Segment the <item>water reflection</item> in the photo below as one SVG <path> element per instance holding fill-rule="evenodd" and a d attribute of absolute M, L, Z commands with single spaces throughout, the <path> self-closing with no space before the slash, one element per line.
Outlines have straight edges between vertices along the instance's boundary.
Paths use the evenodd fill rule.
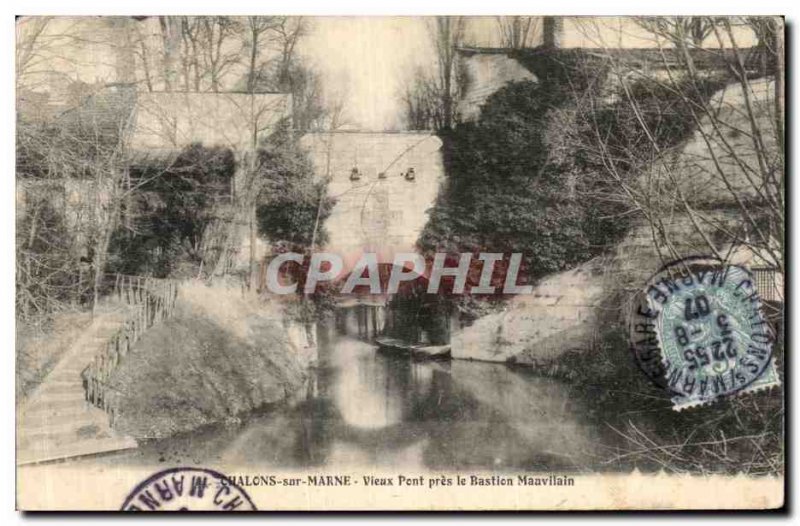
<path fill-rule="evenodd" d="M 418 362 L 406 357 L 385 356 L 366 342 L 321 331 L 319 368 L 309 384 L 307 394 L 297 403 L 251 416 L 242 426 L 216 428 L 146 445 L 133 454 L 142 461 L 185 462 L 217 462 L 254 467 L 388 467 L 444 469 L 451 468 L 573 470 L 590 467 L 597 458 L 597 444 L 603 442 L 594 425 L 586 419 L 583 403 L 567 384 L 508 369 L 505 365 L 463 361 L 443 362 Z"/>

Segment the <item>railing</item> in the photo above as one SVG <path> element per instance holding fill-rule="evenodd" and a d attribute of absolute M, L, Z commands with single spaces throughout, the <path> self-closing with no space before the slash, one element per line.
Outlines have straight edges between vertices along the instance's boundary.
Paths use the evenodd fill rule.
<path fill-rule="evenodd" d="M 783 298 L 783 291 L 779 289 L 778 281 L 780 276 L 778 268 L 762 267 L 750 269 L 754 279 L 756 288 L 762 300 L 769 301 L 782 302 Z M 779 281 L 782 285 L 782 280 Z"/>
<path fill-rule="evenodd" d="M 116 298 L 120 302 L 134 308 L 133 312 L 124 323 L 122 327 L 108 341 L 82 373 L 86 399 L 90 403 L 109 413 L 112 423 L 118 408 L 119 393 L 109 383 L 110 375 L 128 353 L 132 347 L 149 328 L 172 315 L 176 303 L 178 288 L 176 281 L 144 277 L 115 275 L 107 282 L 109 289 L 106 297 Z"/>

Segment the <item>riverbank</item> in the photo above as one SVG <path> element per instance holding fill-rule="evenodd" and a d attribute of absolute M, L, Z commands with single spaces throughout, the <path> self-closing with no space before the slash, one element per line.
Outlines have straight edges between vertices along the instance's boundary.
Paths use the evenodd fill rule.
<path fill-rule="evenodd" d="M 287 399 L 304 384 L 307 378 L 307 368 L 314 356 L 315 348 L 299 345 L 291 327 L 284 324 L 280 307 L 243 293 L 238 288 L 219 286 L 211 287 L 198 283 L 182 286 L 175 313 L 171 318 L 149 330 L 111 376 L 112 387 L 121 393 L 120 408 L 113 425 L 118 431 L 139 440 L 162 438 L 215 423 L 237 421 L 240 416 L 260 407 Z"/>
<path fill-rule="evenodd" d="M 608 430 L 622 439 L 618 447 L 603 452 L 602 464 L 628 470 L 636 468 L 644 472 L 665 471 L 670 473 L 772 475 L 784 475 L 783 429 L 784 410 L 782 387 L 751 393 L 738 394 L 718 400 L 710 404 L 681 411 L 674 411 L 667 392 L 650 381 L 635 363 L 623 330 L 607 331 L 591 351 L 567 351 L 541 367 L 526 365 L 512 365 L 515 369 L 570 383 L 586 404 L 585 409 L 597 426 Z M 776 343 L 774 353 L 783 379 L 783 344 Z"/>
<path fill-rule="evenodd" d="M 448 470 L 541 471 L 585 472 L 594 470 L 597 453 L 613 447 L 620 439 L 597 428 L 586 415 L 585 404 L 570 384 L 510 369 L 503 364 L 462 360 L 444 361 L 422 361 L 380 353 L 372 344 L 320 328 L 319 363 L 311 373 L 310 388 L 299 393 L 296 403 L 277 403 L 245 415 L 234 425 L 216 424 L 163 439 L 144 441 L 138 449 L 125 453 L 125 465 L 194 464 L 242 466 L 263 471 L 278 469 L 325 469 L 346 471 L 356 469 Z M 120 462 L 109 458 L 108 466 Z"/>

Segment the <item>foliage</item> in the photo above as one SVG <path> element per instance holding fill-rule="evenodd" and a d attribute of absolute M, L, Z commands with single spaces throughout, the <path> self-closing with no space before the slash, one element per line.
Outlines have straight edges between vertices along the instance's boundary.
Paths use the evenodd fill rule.
<path fill-rule="evenodd" d="M 302 251 L 314 244 L 321 245 L 327 240 L 327 234 L 322 226 L 333 208 L 334 201 L 326 195 L 327 184 L 323 181 L 315 181 L 313 168 L 307 154 L 300 147 L 295 137 L 289 130 L 283 129 L 270 136 L 268 141 L 260 149 L 257 169 L 263 186 L 258 198 L 256 213 L 260 235 L 270 240 L 271 243 L 296 248 Z"/>
<path fill-rule="evenodd" d="M 257 171 L 261 186 L 256 205 L 256 217 L 259 235 L 268 240 L 274 252 L 294 252 L 309 255 L 314 248 L 325 244 L 328 236 L 323 224 L 332 211 L 335 200 L 327 195 L 327 181 L 315 180 L 313 167 L 307 153 L 300 146 L 294 133 L 284 125 L 270 136 L 261 146 L 258 153 Z M 292 276 L 292 281 L 298 282 L 298 296 L 284 303 L 286 318 L 306 323 L 317 319 L 334 309 L 334 292 L 328 287 L 318 287 L 310 297 L 303 296 L 302 290 L 308 270 L 309 260 L 307 256 L 303 265 L 293 264 L 284 266 L 283 271 Z"/>
<path fill-rule="evenodd" d="M 462 124 L 446 138 L 445 159 L 448 183 L 431 214 L 430 220 L 421 237 L 420 244 L 424 250 L 520 253 L 524 255 L 528 278 L 532 279 L 567 268 L 594 255 L 597 242 L 586 235 L 588 205 L 577 198 L 573 181 L 550 162 L 546 138 L 547 122 L 553 98 L 542 85 L 531 82 L 512 83 L 489 98 L 478 122 Z"/>
<path fill-rule="evenodd" d="M 620 197 L 618 186 L 600 175 L 609 156 L 620 161 L 616 167 L 623 181 L 632 180 L 661 151 L 685 140 L 696 126 L 684 108 L 683 94 L 646 79 L 632 83 L 627 96 L 637 103 L 633 107 L 628 100 L 612 99 L 608 90 L 608 71 L 601 63 L 574 50 L 554 50 L 551 54 L 532 57 L 524 51 L 516 52 L 519 60 L 533 70 L 538 80 L 511 83 L 488 98 L 477 121 L 462 124 L 445 137 L 445 159 L 448 182 L 431 215 L 419 244 L 426 251 L 521 252 L 525 257 L 523 270 L 530 281 L 571 267 L 602 252 L 628 230 L 626 217 L 632 205 Z M 723 81 L 709 78 L 692 86 L 697 100 L 707 100 Z M 643 118 L 653 132 L 654 140 L 646 138 L 638 119 Z M 603 136 L 605 151 L 585 146 L 596 143 L 596 135 Z"/>
<path fill-rule="evenodd" d="M 159 162 L 131 167 L 131 180 L 140 190 L 122 214 L 128 217 L 115 232 L 111 240 L 109 267 L 112 272 L 167 277 L 184 263 L 197 268 L 202 259 L 200 248 L 204 231 L 214 217 L 214 203 L 230 195 L 230 187 L 235 167 L 233 152 L 223 148 L 206 148 L 198 144 L 187 146 L 166 168 Z"/>
<path fill-rule="evenodd" d="M 18 224 L 16 246 L 16 294 L 17 316 L 26 320 L 45 317 L 67 304 L 79 302 L 87 292 L 90 281 L 87 268 L 79 261 L 79 255 L 73 250 L 74 246 L 63 215 L 52 203 L 52 195 L 38 195 L 32 192 L 28 192 L 25 205 L 26 213 Z"/>
<path fill-rule="evenodd" d="M 707 405 L 678 412 L 672 409 L 668 393 L 649 381 L 631 358 L 626 332 L 616 329 L 605 332 L 601 341 L 592 352 L 573 351 L 563 354 L 551 367 L 554 376 L 568 381 L 591 402 L 589 415 L 600 426 L 608 430 L 609 440 L 620 446 L 598 451 L 603 465 L 629 470 L 635 467 L 646 472 L 664 469 L 669 473 L 733 474 L 742 473 L 750 475 L 781 474 L 783 463 L 783 391 L 779 388 L 747 395 L 727 397 Z M 774 351 L 783 377 L 783 344 L 778 342 Z"/>
<path fill-rule="evenodd" d="M 674 86 L 646 77 L 630 84 L 627 94 L 619 95 L 615 102 L 604 106 L 582 107 L 577 108 L 580 112 L 581 134 L 594 134 L 594 137 L 586 137 L 587 141 L 602 136 L 606 148 L 605 155 L 616 160 L 617 169 L 627 172 L 643 169 L 659 155 L 659 151 L 679 144 L 688 139 L 697 127 L 692 115 L 689 105 L 706 103 L 712 95 L 726 84 L 726 77 L 716 76 L 693 80 L 688 79 L 676 80 Z M 578 158 L 599 168 L 602 161 L 599 155 L 592 157 L 590 150 Z M 644 133 L 646 128 L 652 136 L 652 140 Z"/>

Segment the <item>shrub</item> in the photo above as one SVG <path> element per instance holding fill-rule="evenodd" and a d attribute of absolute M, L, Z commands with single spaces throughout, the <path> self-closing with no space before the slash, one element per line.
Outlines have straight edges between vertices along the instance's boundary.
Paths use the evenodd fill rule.
<path fill-rule="evenodd" d="M 259 152 L 258 169 L 263 186 L 259 194 L 256 213 L 260 235 L 268 239 L 275 245 L 287 245 L 300 250 L 310 247 L 312 240 L 318 245 L 323 245 L 328 236 L 323 227 L 324 221 L 330 214 L 334 201 L 325 195 L 327 184 L 323 181 L 315 181 L 312 164 L 306 153 L 299 146 L 295 137 L 287 130 L 279 130 L 265 142 Z"/>
<path fill-rule="evenodd" d="M 195 143 L 187 147 L 166 167 L 163 162 L 155 162 L 131 167 L 131 184 L 140 187 L 135 197 L 128 201 L 123 220 L 111 239 L 109 267 L 112 272 L 166 277 L 182 265 L 199 266 L 202 259 L 200 248 L 205 229 L 214 217 L 214 205 L 218 199 L 230 196 L 230 187 L 236 164 L 231 150 L 222 148 L 207 148 Z"/>

